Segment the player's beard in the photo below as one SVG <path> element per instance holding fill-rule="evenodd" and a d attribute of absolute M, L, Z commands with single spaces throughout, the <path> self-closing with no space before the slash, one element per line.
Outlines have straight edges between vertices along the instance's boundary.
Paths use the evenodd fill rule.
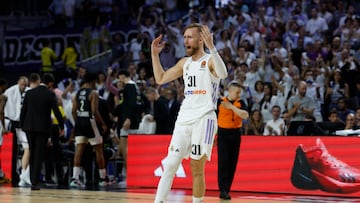
<path fill-rule="evenodd" d="M 193 55 L 198 51 L 199 47 L 198 46 L 194 47 L 193 46 L 189 49 L 186 49 L 186 52 L 187 56 L 192 56 Z"/>

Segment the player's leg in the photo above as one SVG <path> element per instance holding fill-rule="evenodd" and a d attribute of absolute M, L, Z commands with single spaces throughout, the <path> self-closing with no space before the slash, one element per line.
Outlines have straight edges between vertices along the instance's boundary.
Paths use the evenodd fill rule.
<path fill-rule="evenodd" d="M 191 164 L 193 179 L 193 203 L 198 203 L 202 202 L 205 192 L 206 187 L 205 178 L 205 171 L 204 171 L 206 160 L 210 160 L 214 141 L 215 134 L 217 130 L 217 118 L 215 112 L 210 112 L 204 116 L 195 123 L 193 124 L 193 128 L 191 134 Z"/>
<path fill-rule="evenodd" d="M 79 178 L 81 171 L 81 159 L 83 155 L 86 145 L 88 141 L 86 137 L 84 136 L 77 136 L 75 137 L 76 147 L 74 157 L 74 158 L 73 176 L 70 185 L 70 186 L 75 187 L 83 187 L 84 185 L 79 179 Z"/>
<path fill-rule="evenodd" d="M 127 167 L 127 160 L 128 144 L 128 132 L 129 134 L 128 130 L 121 129 L 120 132 L 120 137 L 119 148 L 119 152 L 123 158 L 124 160 L 124 166 L 126 170 Z"/>
<path fill-rule="evenodd" d="M 186 126 L 176 125 L 173 134 L 169 147 L 167 157 L 162 161 L 162 165 L 164 170 L 158 184 L 155 200 L 154 203 L 161 203 L 165 202 L 170 191 L 173 181 L 175 174 L 183 158 L 188 154 L 187 152 L 190 147 L 186 146 L 191 142 L 186 142 L 191 138 L 185 135 L 189 131 Z"/>
<path fill-rule="evenodd" d="M 190 160 L 190 164 L 192 173 L 193 183 L 193 202 L 199 203 L 202 202 L 203 198 L 205 194 L 206 187 L 205 180 L 205 165 L 207 158 L 207 157 L 205 154 L 201 159 L 197 160 L 193 159 Z"/>
<path fill-rule="evenodd" d="M 21 160 L 21 172 L 20 177 L 19 186 L 26 186 L 31 184 L 30 177 L 29 163 L 30 155 L 29 144 L 25 132 L 19 128 L 16 128 L 16 135 L 18 139 L 19 143 L 20 142 L 23 149 L 23 154 Z"/>
<path fill-rule="evenodd" d="M 101 136 L 97 136 L 94 138 L 89 139 L 90 144 L 94 147 L 96 159 L 97 165 L 98 163 L 100 181 L 99 182 L 99 186 L 106 186 L 108 183 L 106 179 L 106 175 L 105 163 L 103 145 L 103 141 Z"/>

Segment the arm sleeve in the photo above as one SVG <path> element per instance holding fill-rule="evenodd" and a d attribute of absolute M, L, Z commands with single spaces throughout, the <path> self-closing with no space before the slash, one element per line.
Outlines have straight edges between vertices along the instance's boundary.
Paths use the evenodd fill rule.
<path fill-rule="evenodd" d="M 225 79 L 228 75 L 227 69 L 225 64 L 221 57 L 216 50 L 217 49 L 213 49 L 209 51 L 211 52 L 210 53 L 214 64 L 215 69 L 214 67 L 216 73 L 220 79 Z"/>

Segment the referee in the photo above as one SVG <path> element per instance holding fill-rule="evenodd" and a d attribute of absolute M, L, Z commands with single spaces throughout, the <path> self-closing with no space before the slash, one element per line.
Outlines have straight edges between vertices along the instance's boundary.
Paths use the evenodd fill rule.
<path fill-rule="evenodd" d="M 234 81 L 229 83 L 228 88 L 228 96 L 224 97 L 218 99 L 218 168 L 218 185 L 220 192 L 220 198 L 225 200 L 229 200 L 232 198 L 229 194 L 232 183 L 237 165 L 241 141 L 241 137 L 242 119 L 247 119 L 249 115 L 246 109 L 245 103 L 241 100 L 240 101 L 241 86 L 238 82 Z"/>

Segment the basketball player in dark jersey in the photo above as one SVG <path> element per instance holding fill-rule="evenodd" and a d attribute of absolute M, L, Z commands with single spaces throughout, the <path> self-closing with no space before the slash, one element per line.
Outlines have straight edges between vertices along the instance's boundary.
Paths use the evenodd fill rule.
<path fill-rule="evenodd" d="M 100 123 L 103 132 L 107 131 L 107 127 L 98 110 L 99 100 L 99 96 L 95 89 L 96 79 L 96 74 L 87 73 L 84 78 L 84 83 L 81 88 L 73 99 L 73 105 L 72 112 L 75 123 L 74 132 L 76 145 L 76 149 L 74 159 L 74 163 L 73 176 L 72 180 L 70 184 L 71 187 L 84 187 L 84 183 L 79 180 L 79 176 L 81 171 L 80 164 L 81 166 L 81 160 L 86 144 L 89 143 L 94 148 L 96 156 L 96 161 L 98 165 L 99 169 L 99 175 L 100 177 L 99 186 L 107 186 L 105 164 L 103 152 L 103 139 L 100 133 L 96 123 Z"/>

